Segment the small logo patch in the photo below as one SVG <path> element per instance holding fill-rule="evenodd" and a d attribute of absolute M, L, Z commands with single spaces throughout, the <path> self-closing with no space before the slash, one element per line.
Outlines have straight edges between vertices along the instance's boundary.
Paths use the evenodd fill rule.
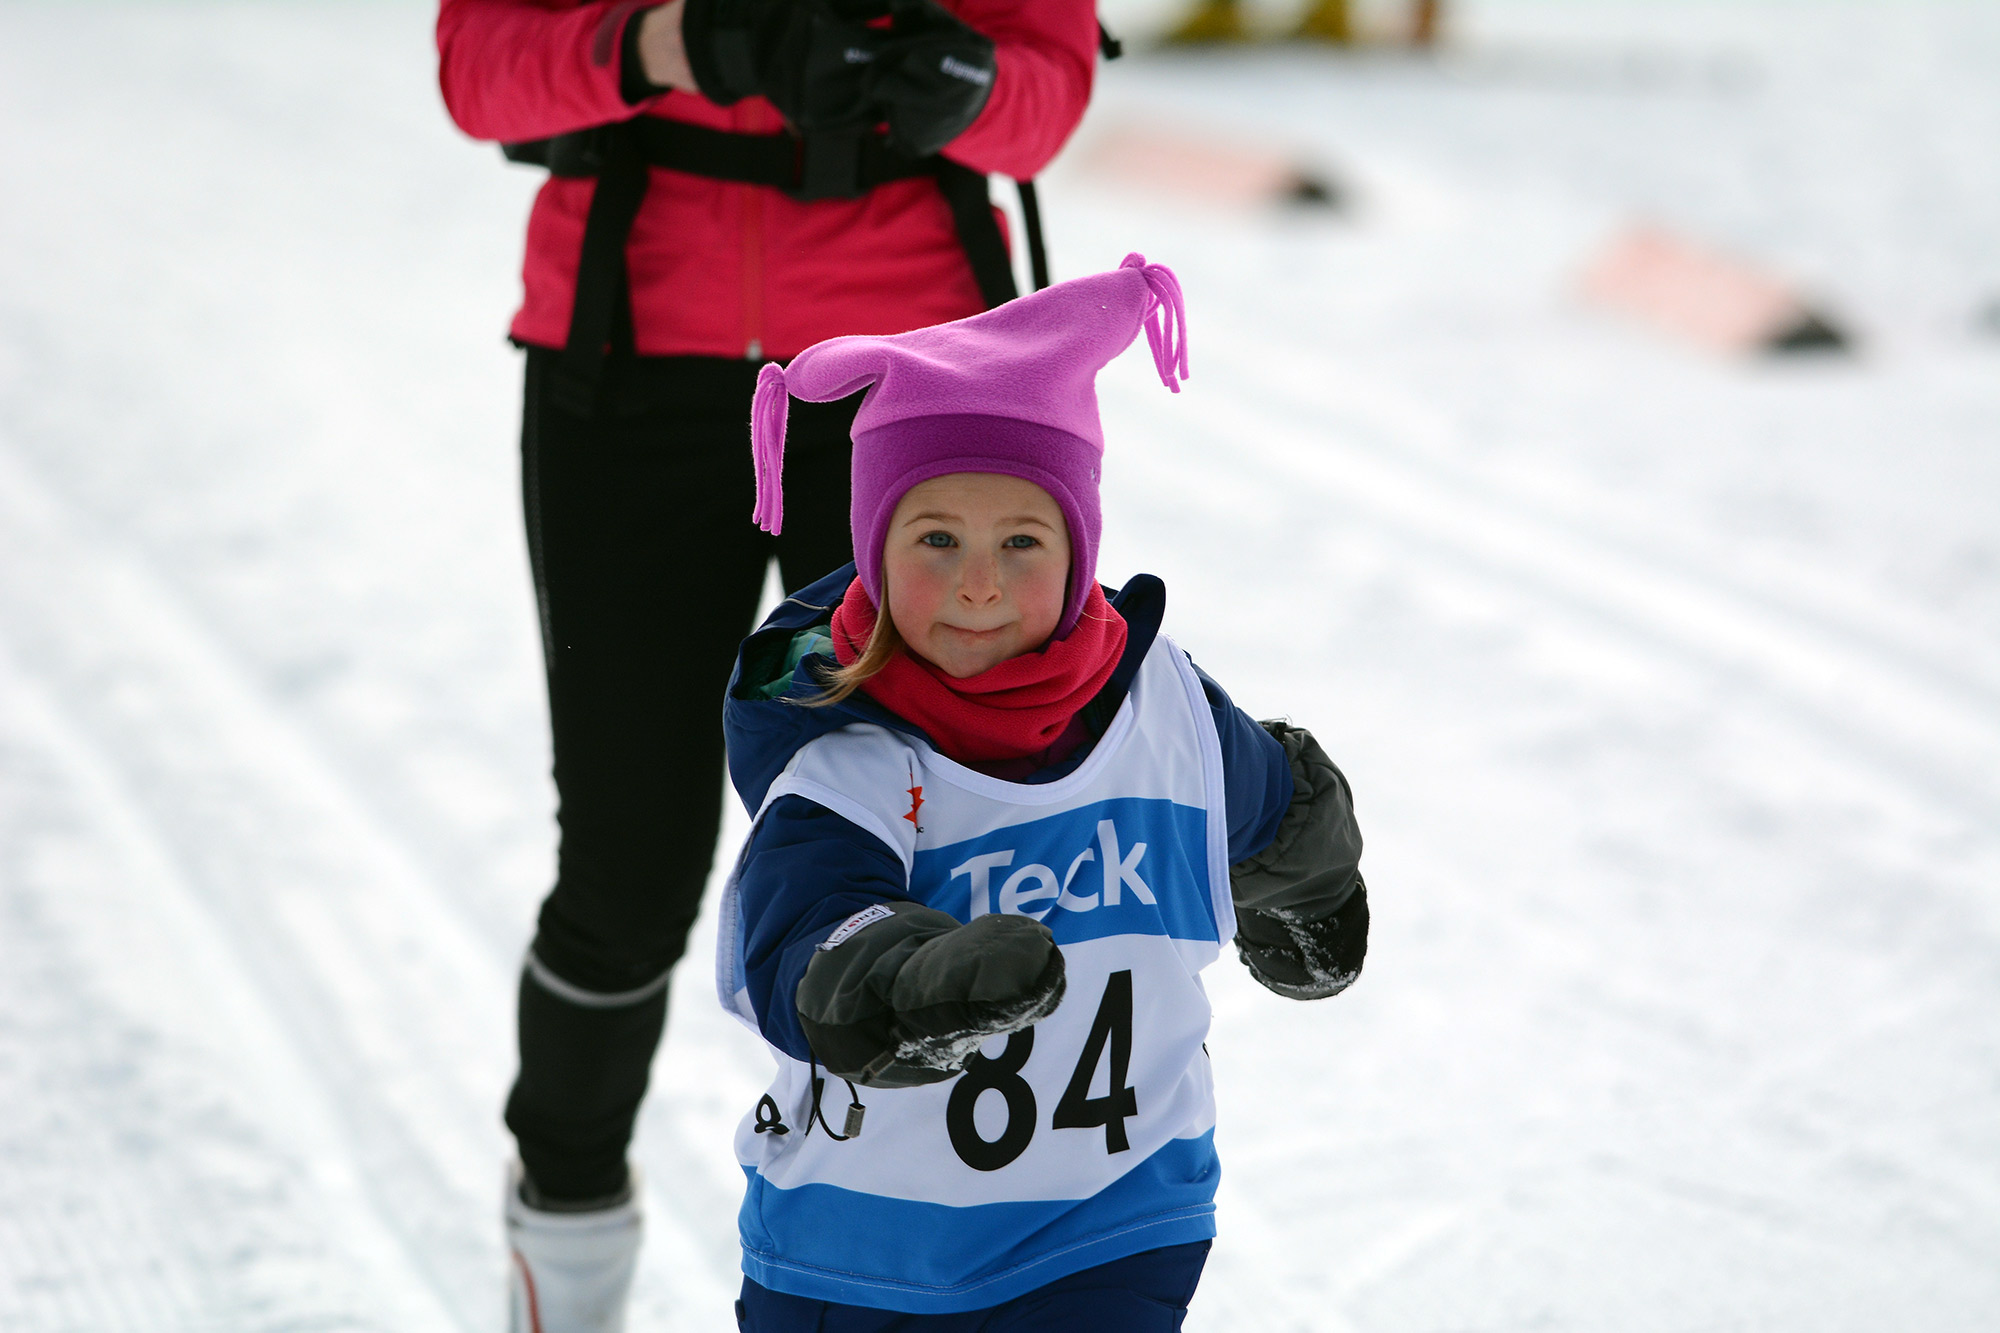
<path fill-rule="evenodd" d="M 943 72 L 954 77 L 983 87 L 989 84 L 994 76 L 992 70 L 975 66 L 947 55 L 942 58 L 940 67 Z"/>
<path fill-rule="evenodd" d="M 890 908 L 881 904 L 876 904 L 853 914 L 830 934 L 827 939 L 817 946 L 818 951 L 829 951 L 837 947 L 865 927 L 878 921 L 886 919 L 894 915 Z"/>

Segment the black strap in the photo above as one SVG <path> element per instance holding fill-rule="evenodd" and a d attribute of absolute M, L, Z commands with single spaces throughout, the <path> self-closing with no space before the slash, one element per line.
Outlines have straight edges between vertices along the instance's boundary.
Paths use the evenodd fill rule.
<path fill-rule="evenodd" d="M 935 160 L 935 171 L 941 189 L 952 212 L 959 239 L 966 253 L 982 296 L 989 310 L 1014 299 L 1019 295 L 1002 232 L 992 210 L 985 174 L 938 156 Z"/>
<path fill-rule="evenodd" d="M 559 406 L 586 416 L 593 408 L 607 346 L 629 297 L 624 248 L 647 187 L 649 165 L 720 179 L 777 188 L 800 199 L 859 196 L 887 181 L 934 174 L 953 214 L 956 229 L 988 309 L 1017 297 L 1018 290 L 1002 234 L 992 212 L 984 175 L 940 157 L 921 159 L 894 152 L 879 135 L 816 136 L 735 134 L 658 117 L 642 116 L 631 121 L 536 141 L 501 145 L 508 160 L 546 167 L 558 176 L 599 178 L 586 223 L 569 336 L 551 381 L 551 392 Z M 1046 289 L 1050 281 L 1037 195 L 1032 180 L 1018 182 L 1027 247 L 1035 290 Z M 1120 58 L 1124 47 L 1099 21 L 1099 52 L 1106 61 Z"/>
<path fill-rule="evenodd" d="M 630 136 L 616 135 L 606 137 L 581 249 L 568 338 L 549 381 L 552 400 L 560 409 L 578 416 L 589 416 L 594 408 L 605 355 L 621 293 L 627 289 L 625 245 L 649 184 L 647 165 Z"/>
<path fill-rule="evenodd" d="M 888 181 L 931 175 L 934 161 L 894 151 L 880 134 L 862 133 L 803 136 L 791 133 L 745 134 L 723 131 L 649 115 L 616 125 L 603 126 L 541 140 L 502 145 L 508 160 L 545 167 L 557 176 L 583 178 L 598 176 L 613 153 L 628 146 L 649 165 L 707 177 L 775 188 L 802 200 L 832 197 L 858 197 Z"/>
<path fill-rule="evenodd" d="M 1017 183 L 1023 218 L 1023 225 L 1030 262 L 1031 275 L 1035 290 L 1040 291 L 1051 285 L 1036 189 L 1033 180 L 1022 180 Z"/>

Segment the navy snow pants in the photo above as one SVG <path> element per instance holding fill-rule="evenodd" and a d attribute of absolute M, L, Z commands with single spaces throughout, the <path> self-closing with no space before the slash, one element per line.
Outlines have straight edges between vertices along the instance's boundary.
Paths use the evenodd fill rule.
<path fill-rule="evenodd" d="M 1177 1333 L 1181 1328 L 1211 1246 L 1209 1240 L 1142 1252 L 1070 1275 L 996 1307 L 954 1314 L 917 1315 L 866 1307 L 823 1302 L 772 1291 L 746 1278 L 736 1309 L 741 1333 Z"/>

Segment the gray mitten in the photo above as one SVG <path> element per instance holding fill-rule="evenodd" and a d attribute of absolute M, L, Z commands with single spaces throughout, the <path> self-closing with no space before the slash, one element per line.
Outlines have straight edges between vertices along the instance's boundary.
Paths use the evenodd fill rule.
<path fill-rule="evenodd" d="M 1366 953 L 1369 918 L 1366 890 L 1357 867 L 1363 846 L 1347 781 L 1309 732 L 1281 721 L 1260 723 L 1283 746 L 1293 780 L 1293 798 L 1269 847 L 1230 867 L 1239 955 L 1257 980 L 1275 993 L 1298 999 L 1324 998 L 1345 989 L 1360 973 Z"/>
<path fill-rule="evenodd" d="M 1367 950 L 1369 918 L 1366 890 L 1357 878 L 1355 889 L 1337 911 L 1321 917 L 1308 917 L 1282 909 L 1266 912 L 1246 908 L 1238 909 L 1236 941 L 1240 957 L 1255 979 L 1271 991 L 1295 999 L 1322 999 L 1346 989 L 1360 975 Z"/>
<path fill-rule="evenodd" d="M 1064 959 L 1047 927 L 1023 915 L 985 915 L 963 925 L 947 914 L 912 902 L 884 903 L 856 914 L 819 947 L 797 989 L 796 1003 L 805 1034 L 818 1060 L 834 1074 L 866 1086 L 893 1088 L 940 1081 L 957 1073 L 988 1038 L 1032 1026 L 1057 1008 L 1065 989 Z"/>

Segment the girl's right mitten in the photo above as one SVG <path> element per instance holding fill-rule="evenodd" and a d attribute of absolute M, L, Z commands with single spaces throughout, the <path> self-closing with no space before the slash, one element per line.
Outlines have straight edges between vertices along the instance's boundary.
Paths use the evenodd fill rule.
<path fill-rule="evenodd" d="M 867 1086 L 893 1088 L 940 1081 L 957 1073 L 988 1038 L 1031 1026 L 1055 1010 L 1065 990 L 1064 959 L 1047 927 L 1024 915 L 983 915 L 964 925 L 945 913 L 908 901 L 881 904 L 854 915 L 819 946 L 796 991 L 796 1006 L 815 1057 L 832 1073 Z"/>

